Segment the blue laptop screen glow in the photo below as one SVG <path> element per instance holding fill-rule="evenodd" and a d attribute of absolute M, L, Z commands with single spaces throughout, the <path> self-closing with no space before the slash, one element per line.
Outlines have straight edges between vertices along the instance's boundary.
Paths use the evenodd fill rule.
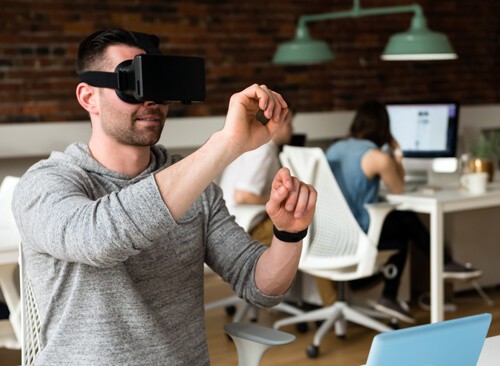
<path fill-rule="evenodd" d="M 491 321 L 491 314 L 481 314 L 457 319 L 403 329 L 379 334 L 374 337 L 366 366 L 475 366 L 479 358 Z"/>

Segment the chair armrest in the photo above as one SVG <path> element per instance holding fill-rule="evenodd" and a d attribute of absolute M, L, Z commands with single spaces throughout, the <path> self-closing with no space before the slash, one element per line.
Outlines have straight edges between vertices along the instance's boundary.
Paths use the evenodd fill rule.
<path fill-rule="evenodd" d="M 269 346 L 275 346 L 288 344 L 295 341 L 296 337 L 294 335 L 271 328 L 265 327 L 252 323 L 235 322 L 224 325 L 225 332 L 232 337 L 236 337 Z"/>
<path fill-rule="evenodd" d="M 378 244 L 379 239 L 383 224 L 385 219 L 389 212 L 390 212 L 396 208 L 397 204 L 386 202 L 379 202 L 375 203 L 371 203 L 365 204 L 365 208 L 366 208 L 369 214 L 370 220 L 370 224 L 367 234 L 369 238 L 375 245 Z"/>

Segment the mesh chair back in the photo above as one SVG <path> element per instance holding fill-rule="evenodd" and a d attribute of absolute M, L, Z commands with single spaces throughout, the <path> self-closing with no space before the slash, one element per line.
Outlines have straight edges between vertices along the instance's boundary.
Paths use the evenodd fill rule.
<path fill-rule="evenodd" d="M 22 366 L 29 366 L 34 365 L 36 356 L 40 350 L 40 336 L 41 324 L 39 312 L 30 279 L 24 264 L 22 249 L 20 247 L 20 264 L 21 284 L 22 320 L 23 337 L 22 338 Z"/>
<path fill-rule="evenodd" d="M 282 165 L 290 169 L 293 174 L 301 180 L 314 186 L 318 193 L 316 212 L 307 237 L 304 239 L 302 255 L 300 265 L 301 270 L 319 275 L 318 271 L 335 269 L 337 273 L 336 280 L 347 280 L 371 275 L 374 271 L 377 252 L 376 246 L 368 238 L 355 219 L 333 175 L 323 150 L 318 148 L 284 146 L 280 159 Z"/>
<path fill-rule="evenodd" d="M 1 230 L 3 239 L 11 243 L 15 243 L 19 248 L 20 284 L 20 298 L 21 302 L 20 311 L 20 315 L 19 335 L 22 351 L 22 365 L 27 366 L 34 365 L 34 359 L 40 349 L 40 320 L 38 310 L 30 280 L 24 265 L 24 259 L 21 242 L 21 237 L 15 223 L 11 208 L 12 197 L 15 187 L 19 180 L 19 177 L 6 176 L 2 182 L 0 193 L 0 204 Z"/>
<path fill-rule="evenodd" d="M 14 269 L 18 261 L 17 251 L 20 241 L 20 236 L 12 213 L 11 206 L 12 198 L 15 187 L 19 179 L 18 177 L 6 176 L 2 181 L 0 188 L 0 256 L 3 256 L 4 264 L 11 263 Z M 21 308 L 19 295 L 17 287 L 17 280 L 12 277 L 6 281 L 4 279 L 2 288 L 4 299 L 8 306 L 10 313 L 9 318 L 16 337 L 20 345 L 22 336 L 21 317 Z"/>

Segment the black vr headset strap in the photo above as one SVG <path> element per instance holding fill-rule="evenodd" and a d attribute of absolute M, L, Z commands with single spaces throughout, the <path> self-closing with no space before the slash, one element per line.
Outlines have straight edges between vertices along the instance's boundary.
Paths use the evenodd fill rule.
<path fill-rule="evenodd" d="M 127 87 L 123 81 L 125 80 L 120 80 L 120 73 L 118 72 L 121 66 L 127 66 L 131 63 L 131 59 L 130 62 L 124 62 L 118 66 L 116 72 L 87 71 L 80 74 L 80 81 L 88 84 L 92 86 L 121 90 Z M 158 48 L 159 40 L 156 36 L 138 32 L 132 32 L 140 47 L 145 50 L 147 54 L 156 55 L 162 55 Z"/>
<path fill-rule="evenodd" d="M 134 104 L 142 103 L 128 93 L 134 86 L 133 80 L 125 74 L 127 66 L 131 65 L 132 60 L 126 60 L 118 65 L 115 72 L 91 71 L 84 72 L 80 74 L 80 78 L 81 82 L 85 82 L 91 86 L 114 89 L 119 98 L 127 103 Z"/>
<path fill-rule="evenodd" d="M 87 71 L 80 74 L 80 81 L 88 84 L 92 86 L 107 88 L 115 89 L 119 89 L 119 73 L 115 72 Z"/>

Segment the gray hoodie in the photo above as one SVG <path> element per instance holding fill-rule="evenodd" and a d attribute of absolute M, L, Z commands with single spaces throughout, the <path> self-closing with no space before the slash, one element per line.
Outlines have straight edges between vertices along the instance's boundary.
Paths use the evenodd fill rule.
<path fill-rule="evenodd" d="M 161 198 L 152 173 L 175 163 L 181 157 L 170 156 L 162 145 L 152 147 L 150 166 L 136 178 L 106 169 L 92 158 L 86 144 L 76 143 L 69 146 L 64 153 L 54 151 L 49 158 L 32 166 L 19 182 L 14 195 L 13 212 L 21 234 L 25 266 L 32 281 L 42 323 L 41 334 L 42 348 L 36 360 L 36 365 L 208 365 L 209 361 L 204 324 L 203 262 L 229 283 L 238 295 L 260 306 L 274 306 L 281 298 L 265 296 L 257 289 L 254 280 L 255 263 L 265 248 L 250 238 L 228 213 L 219 187 L 211 183 L 183 217 L 176 222 Z"/>

